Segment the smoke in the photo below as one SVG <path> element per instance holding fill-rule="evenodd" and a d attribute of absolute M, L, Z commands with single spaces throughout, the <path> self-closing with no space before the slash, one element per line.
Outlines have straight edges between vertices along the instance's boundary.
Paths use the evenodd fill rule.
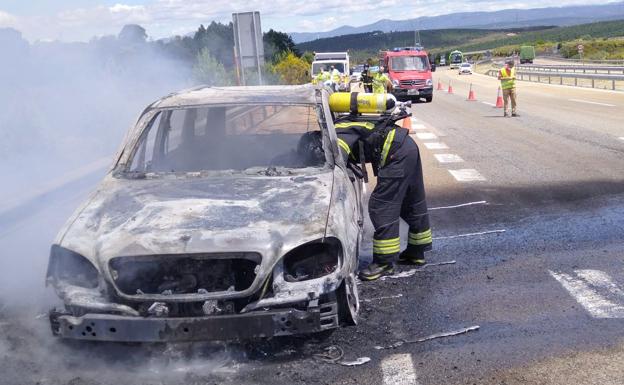
<path fill-rule="evenodd" d="M 87 43 L 40 42 L 30 43 L 22 38 L 20 31 L 0 28 L 0 308 L 0 383 L 35 383 L 20 380 L 20 375 L 34 366 L 35 377 L 46 379 L 45 370 L 62 373 L 67 365 L 76 365 L 64 359 L 54 358 L 53 352 L 62 348 L 52 339 L 45 313 L 57 299 L 44 286 L 45 273 L 50 246 L 58 230 L 103 175 L 125 133 L 145 106 L 163 95 L 192 85 L 191 73 L 192 62 L 181 60 L 165 52 L 160 44 L 147 41 L 146 37 L 132 32 L 93 40 Z M 71 357 L 76 355 L 68 351 L 61 351 Z"/>
<path fill-rule="evenodd" d="M 102 175 L 106 164 L 111 162 L 114 154 L 125 133 L 145 106 L 157 98 L 190 85 L 192 64 L 168 55 L 159 44 L 148 42 L 141 27 L 125 27 L 118 37 L 108 36 L 84 43 L 40 42 L 30 44 L 14 29 L 0 29 L 0 154 L 0 256 L 0 300 L 14 299 L 15 283 L 20 290 L 25 286 L 34 288 L 42 285 L 48 249 L 56 231 Z M 77 169 L 83 169 L 82 173 L 74 174 Z"/>

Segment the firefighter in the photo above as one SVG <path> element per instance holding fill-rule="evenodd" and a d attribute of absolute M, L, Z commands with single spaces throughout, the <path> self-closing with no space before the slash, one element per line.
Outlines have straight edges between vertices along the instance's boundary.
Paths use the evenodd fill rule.
<path fill-rule="evenodd" d="M 373 78 L 371 75 L 368 64 L 364 64 L 364 66 L 363 70 L 361 74 L 360 80 L 363 84 L 364 92 L 368 93 L 372 93 L 373 91 Z"/>
<path fill-rule="evenodd" d="M 507 58 L 505 62 L 505 66 L 501 68 L 498 74 L 498 79 L 501 83 L 501 88 L 503 93 L 504 105 L 504 117 L 508 116 L 509 105 L 511 101 L 511 116 L 515 117 L 519 116 L 516 110 L 516 90 L 515 86 L 516 72 L 514 65 L 514 60 L 511 58 Z"/>
<path fill-rule="evenodd" d="M 426 203 L 421 161 L 418 146 L 409 135 L 409 130 L 392 123 L 388 126 L 387 121 L 383 119 L 376 123 L 358 120 L 358 116 L 353 114 L 344 120 L 339 120 L 335 125 L 338 138 L 338 144 L 346 160 L 357 164 L 361 157 L 359 141 L 364 142 L 363 151 L 367 161 L 371 161 L 377 179 L 377 183 L 369 198 L 369 215 L 375 230 L 373 240 L 373 262 L 360 272 L 360 279 L 370 281 L 375 280 L 384 275 L 393 274 L 397 257 L 400 262 L 418 265 L 425 265 L 425 251 L 431 250 L 432 237 Z M 400 254 L 399 222 L 401 218 L 409 225 L 408 247 Z"/>

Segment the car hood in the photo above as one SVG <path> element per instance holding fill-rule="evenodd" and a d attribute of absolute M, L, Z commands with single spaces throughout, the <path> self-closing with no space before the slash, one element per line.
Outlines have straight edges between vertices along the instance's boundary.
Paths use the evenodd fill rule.
<path fill-rule="evenodd" d="M 328 212 L 331 198 L 332 171 L 328 170 L 310 176 L 268 177 L 255 176 L 137 180 L 118 179 L 108 175 L 91 198 L 68 223 L 57 241 L 60 245 L 83 255 L 102 269 L 112 257 L 121 256 L 239 251 L 256 251 L 269 258 L 269 262 L 296 245 L 290 244 L 294 238 L 299 243 L 323 237 L 326 229 Z"/>

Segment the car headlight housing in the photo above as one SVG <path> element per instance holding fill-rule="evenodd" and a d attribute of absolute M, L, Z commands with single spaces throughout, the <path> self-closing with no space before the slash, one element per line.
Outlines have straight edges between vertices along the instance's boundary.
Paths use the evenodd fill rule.
<path fill-rule="evenodd" d="M 99 275 L 98 271 L 93 264 L 81 255 L 68 249 L 62 247 L 58 245 L 53 245 L 51 249 L 47 273 L 47 283 L 54 283 L 63 282 L 71 285 L 89 288 L 96 288 L 98 285 L 98 279 Z"/>
<path fill-rule="evenodd" d="M 428 86 L 432 86 L 433 84 L 432 79 L 426 79 L 426 85 Z"/>
<path fill-rule="evenodd" d="M 342 246 L 339 240 L 333 237 L 326 238 L 314 241 L 298 246 L 286 254 L 283 259 L 284 271 L 284 280 L 287 282 L 299 282 L 322 277 L 336 271 L 340 265 L 342 258 Z"/>
<path fill-rule="evenodd" d="M 394 79 L 393 78 L 392 83 L 393 87 L 399 87 L 399 85 L 400 85 L 398 80 Z"/>

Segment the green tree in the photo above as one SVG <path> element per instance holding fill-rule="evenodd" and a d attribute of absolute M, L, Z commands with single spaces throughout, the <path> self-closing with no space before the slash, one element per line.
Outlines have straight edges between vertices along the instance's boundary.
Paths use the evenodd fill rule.
<path fill-rule="evenodd" d="M 265 57 L 276 64 L 280 59 L 278 55 L 284 52 L 291 52 L 298 56 L 299 54 L 292 39 L 288 34 L 270 29 L 268 32 L 264 33 L 263 38 L 265 53 Z"/>
<path fill-rule="evenodd" d="M 281 84 L 302 84 L 310 82 L 309 73 L 310 67 L 308 62 L 298 57 L 292 52 L 288 52 L 281 60 L 274 65 L 273 70 L 279 75 Z"/>
<path fill-rule="evenodd" d="M 214 58 L 211 54 L 209 48 L 203 48 L 197 55 L 195 64 L 193 70 L 194 77 L 200 83 L 212 86 L 217 86 L 232 85 L 232 75 L 225 69 L 224 65 Z"/>

